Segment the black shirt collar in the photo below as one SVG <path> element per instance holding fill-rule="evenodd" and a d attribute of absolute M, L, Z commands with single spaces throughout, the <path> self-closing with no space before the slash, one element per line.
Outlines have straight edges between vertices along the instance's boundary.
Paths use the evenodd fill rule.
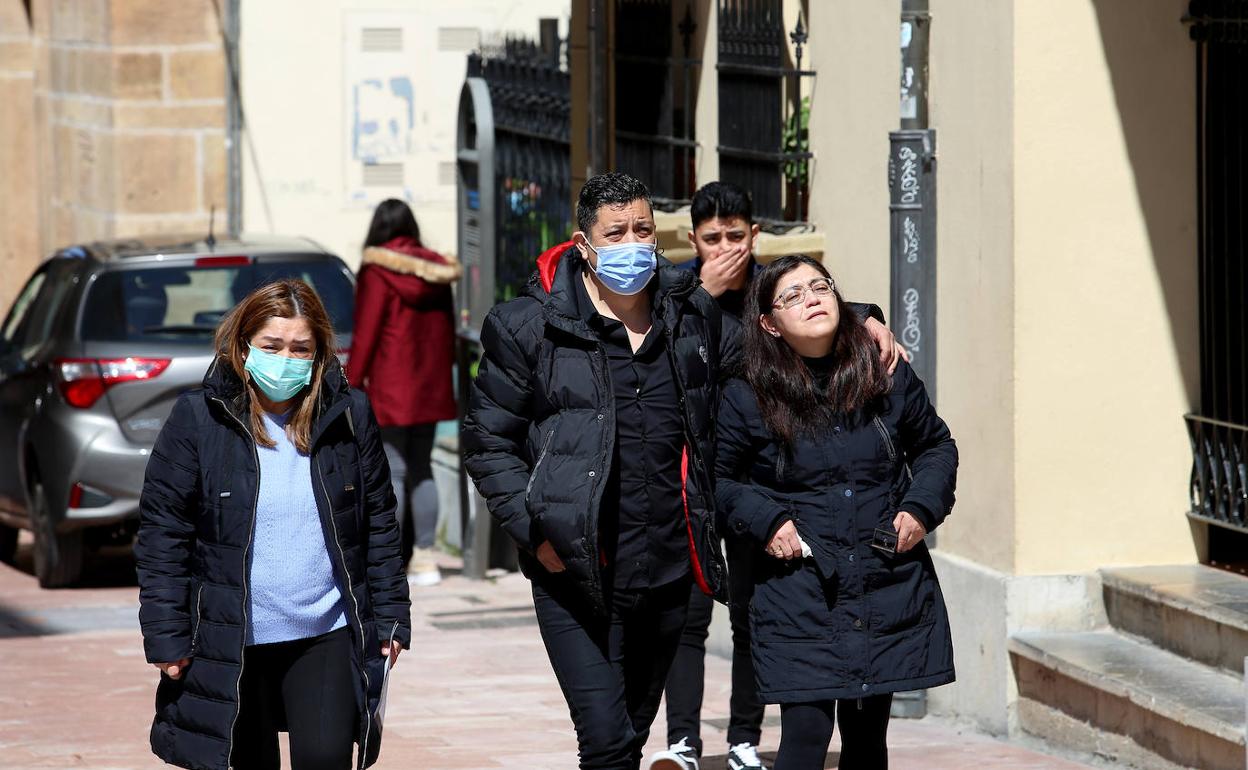
<path fill-rule="evenodd" d="M 602 329 L 605 324 L 617 324 L 621 322 L 601 315 L 589 294 L 582 274 L 573 276 L 574 289 L 573 296 L 577 317 L 585 321 L 591 328 Z M 657 327 L 661 325 L 661 315 L 658 311 L 656 300 L 656 291 L 658 283 L 657 274 L 649 282 L 644 290 L 649 296 L 652 320 L 653 325 Z M 587 264 L 582 270 L 589 270 Z"/>

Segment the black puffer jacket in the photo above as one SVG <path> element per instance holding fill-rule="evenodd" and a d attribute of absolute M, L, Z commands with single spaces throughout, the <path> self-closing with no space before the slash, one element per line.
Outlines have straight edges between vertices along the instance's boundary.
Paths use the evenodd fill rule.
<path fill-rule="evenodd" d="M 254 523 L 259 474 L 256 446 L 247 431 L 245 389 L 228 366 L 213 364 L 201 388 L 181 395 L 159 436 L 148 465 L 140 504 L 141 524 L 135 550 L 140 588 L 140 618 L 147 660 L 153 663 L 192 659 L 183 676 L 177 682 L 161 674 L 151 735 L 152 750 L 167 763 L 198 770 L 223 770 L 229 766 L 246 628 L 247 559 Z M 350 587 L 346 601 L 355 654 L 352 663 L 358 674 L 360 767 L 375 762 L 381 735 L 372 717 L 380 691 L 382 664 L 379 639 L 387 638 L 397 623 L 397 637 L 406 648 L 410 639 L 409 594 L 401 560 L 392 484 L 375 419 L 363 393 L 349 389 L 336 362 L 323 380 L 320 416 L 313 427 L 312 480 L 315 499 L 340 584 Z"/>
<path fill-rule="evenodd" d="M 484 321 L 481 340 L 483 356 L 462 431 L 465 464 L 494 517 L 519 545 L 526 575 L 542 569 L 533 556 L 534 549 L 547 539 L 593 605 L 604 612 L 598 508 L 610 468 L 616 432 L 610 369 L 602 343 L 576 311 L 573 281 L 579 281 L 584 260 L 569 242 L 547 251 L 521 297 L 493 308 Z M 733 319 L 726 333 L 719 308 L 692 274 L 662 262 L 658 272 L 654 304 L 661 310 L 684 418 L 687 445 L 685 489 L 687 523 L 694 577 L 706 592 L 725 598 L 725 569 L 716 536 L 712 476 L 714 425 L 721 367 L 737 358 L 739 334 Z"/>
<path fill-rule="evenodd" d="M 935 412 L 913 370 L 903 360 L 893 376 L 893 388 L 876 416 L 856 412 L 821 434 L 799 438 L 789 454 L 764 425 L 755 395 L 747 383 L 735 379 L 726 385 L 720 414 L 717 462 L 717 500 L 732 530 L 763 547 L 786 520 L 793 520 L 815 557 L 786 563 L 765 555 L 757 559 L 751 613 L 752 651 L 760 692 L 765 701 L 782 703 L 855 698 L 945 684 L 955 679 L 949 621 L 930 556 L 923 542 L 904 555 L 885 555 L 870 546 L 874 527 L 891 528 L 897 510 L 910 511 L 930 532 L 941 523 L 953 504 L 958 454 L 948 428 Z"/>

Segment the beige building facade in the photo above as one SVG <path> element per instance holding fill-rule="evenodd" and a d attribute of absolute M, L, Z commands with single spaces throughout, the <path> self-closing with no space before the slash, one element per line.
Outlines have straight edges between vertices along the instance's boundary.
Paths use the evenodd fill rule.
<path fill-rule="evenodd" d="M 0 186 L 0 305 L 6 307 L 31 271 L 51 250 L 82 241 L 164 232 L 207 231 L 213 206 L 223 226 L 226 202 L 225 63 L 219 18 L 211 0 L 165 3 L 154 0 L 76 0 L 72 2 L 4 0 L 0 4 L 0 91 L 6 108 L 0 114 L 0 166 L 6 170 Z"/>

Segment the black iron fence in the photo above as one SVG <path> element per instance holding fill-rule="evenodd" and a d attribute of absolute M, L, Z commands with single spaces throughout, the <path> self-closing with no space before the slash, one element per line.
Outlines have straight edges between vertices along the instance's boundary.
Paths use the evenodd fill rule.
<path fill-rule="evenodd" d="M 1248 3 L 1244 0 L 1192 0 L 1186 17 L 1196 48 L 1197 108 L 1197 186 L 1200 317 L 1200 414 L 1187 417 L 1193 452 L 1192 491 L 1193 515 L 1228 526 L 1248 529 L 1245 519 L 1245 438 L 1248 427 L 1248 309 L 1248 195 L 1244 181 L 1248 174 L 1248 136 L 1243 95 L 1244 74 L 1248 72 Z"/>
<path fill-rule="evenodd" d="M 697 70 L 701 67 L 701 60 L 691 57 L 691 44 L 696 25 L 692 13 L 692 0 L 686 0 L 684 17 L 674 30 L 680 34 L 682 55 L 676 56 L 673 44 L 673 0 L 618 0 L 616 4 L 615 43 L 615 167 L 647 182 L 656 204 L 664 209 L 688 203 L 696 187 L 696 142 L 694 138 L 694 108 Z"/>
<path fill-rule="evenodd" d="M 1214 524 L 1248 529 L 1248 427 L 1223 421 L 1189 415 L 1186 419 L 1194 461 L 1192 470 L 1191 493 L 1192 514 Z"/>
<path fill-rule="evenodd" d="M 469 55 L 468 76 L 484 78 L 488 86 L 494 119 L 494 160 L 496 200 L 495 301 L 505 301 L 516 296 L 534 270 L 534 260 L 543 250 L 565 239 L 571 230 L 570 155 L 570 79 L 563 62 L 562 46 L 556 41 L 544 44 L 513 38 L 495 50 Z"/>
<path fill-rule="evenodd" d="M 720 179 L 739 184 L 752 192 L 756 217 L 764 223 L 803 222 L 807 220 L 810 160 L 807 125 L 809 100 L 803 96 L 803 80 L 816 74 L 801 68 L 802 49 L 809 37 L 801 16 L 786 37 L 796 45 L 794 63 L 790 67 L 783 15 L 783 0 L 718 0 L 718 49 L 719 147 Z"/>

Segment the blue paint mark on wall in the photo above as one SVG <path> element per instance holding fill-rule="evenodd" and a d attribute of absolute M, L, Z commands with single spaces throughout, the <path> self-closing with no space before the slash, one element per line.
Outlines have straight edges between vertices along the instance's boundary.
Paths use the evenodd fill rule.
<path fill-rule="evenodd" d="M 353 86 L 352 155 L 357 161 L 376 162 L 381 159 L 401 157 L 410 153 L 413 145 L 414 119 L 414 89 L 410 78 L 403 75 L 386 79 L 370 78 L 362 79 Z"/>

